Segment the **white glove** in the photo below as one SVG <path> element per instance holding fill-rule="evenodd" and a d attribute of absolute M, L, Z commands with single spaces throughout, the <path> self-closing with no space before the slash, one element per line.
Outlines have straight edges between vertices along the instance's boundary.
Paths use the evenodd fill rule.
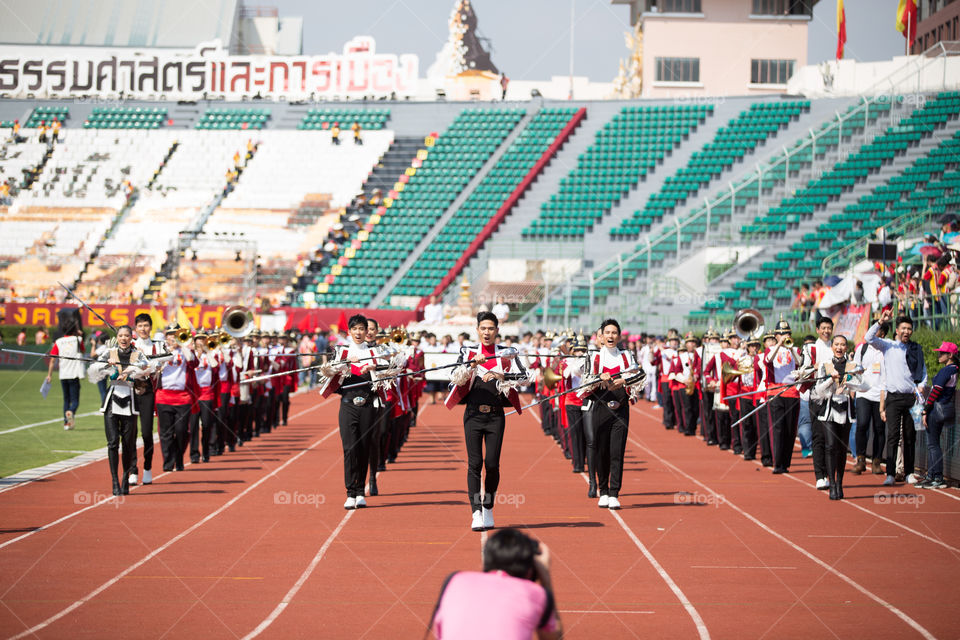
<path fill-rule="evenodd" d="M 456 386 L 461 386 L 466 384 L 473 378 L 474 370 L 472 367 L 465 365 L 461 365 L 461 366 L 454 368 L 450 377 L 452 384 Z"/>

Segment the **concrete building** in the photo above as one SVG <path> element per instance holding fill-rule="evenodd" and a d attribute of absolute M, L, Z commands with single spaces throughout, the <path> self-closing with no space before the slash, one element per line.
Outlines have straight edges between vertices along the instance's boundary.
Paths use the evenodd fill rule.
<path fill-rule="evenodd" d="M 785 92 L 789 77 L 807 61 L 807 29 L 817 0 L 611 0 L 613 4 L 630 5 L 631 24 L 640 23 L 643 41 L 642 96 L 651 98 L 736 96 Z"/>
<path fill-rule="evenodd" d="M 955 42 L 960 41 L 960 3 L 956 0 L 918 0 L 918 21 L 916 37 L 911 53 L 916 54 L 922 53 L 940 42 Z"/>

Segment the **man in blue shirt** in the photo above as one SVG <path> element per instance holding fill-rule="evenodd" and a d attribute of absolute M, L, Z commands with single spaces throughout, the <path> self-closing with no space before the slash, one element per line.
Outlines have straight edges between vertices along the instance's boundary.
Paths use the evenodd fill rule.
<path fill-rule="evenodd" d="M 865 336 L 865 341 L 883 353 L 885 373 L 885 397 L 881 407 L 881 416 L 886 422 L 886 479 L 883 486 L 892 486 L 896 480 L 896 459 L 902 431 L 904 472 L 908 482 L 915 479 L 914 472 L 916 434 L 910 410 L 917 401 L 917 393 L 922 391 L 926 383 L 927 376 L 922 347 L 917 343 L 911 341 L 913 323 L 909 316 L 903 315 L 896 319 L 895 341 L 878 337 L 880 324 L 891 321 L 892 311 L 888 309 L 883 311 L 878 322 L 872 325 Z"/>

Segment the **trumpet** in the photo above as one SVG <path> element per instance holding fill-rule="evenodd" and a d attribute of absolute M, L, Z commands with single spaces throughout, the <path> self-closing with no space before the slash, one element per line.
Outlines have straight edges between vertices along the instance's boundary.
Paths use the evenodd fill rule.
<path fill-rule="evenodd" d="M 240 339 L 252 332 L 255 328 L 253 313 L 247 307 L 241 306 L 231 306 L 224 311 L 222 318 L 221 324 L 224 328 L 223 332 L 234 338 Z"/>
<path fill-rule="evenodd" d="M 180 346 L 185 346 L 189 345 L 192 339 L 192 334 L 190 330 L 186 328 L 181 328 L 176 335 L 176 340 Z"/>
<path fill-rule="evenodd" d="M 757 310 L 748 308 L 738 311 L 734 320 L 734 329 L 739 338 L 745 341 L 758 338 L 765 332 L 764 319 L 761 313 Z"/>
<path fill-rule="evenodd" d="M 792 338 L 788 336 L 783 342 L 783 346 L 788 349 L 791 349 L 794 345 Z"/>

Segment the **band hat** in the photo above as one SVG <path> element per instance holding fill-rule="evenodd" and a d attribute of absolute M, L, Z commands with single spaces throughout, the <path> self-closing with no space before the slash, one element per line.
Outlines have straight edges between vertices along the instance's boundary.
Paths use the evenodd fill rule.
<path fill-rule="evenodd" d="M 776 334 L 793 333 L 789 324 L 785 319 L 781 316 L 775 327 L 774 332 Z"/>
<path fill-rule="evenodd" d="M 954 342 L 943 341 L 941 345 L 937 349 L 933 350 L 940 353 L 947 353 L 951 355 L 954 355 L 958 353 L 958 347 Z"/>
<path fill-rule="evenodd" d="M 179 333 L 181 329 L 178 324 L 170 324 L 165 328 L 164 333 L 166 335 L 175 334 Z"/>
<path fill-rule="evenodd" d="M 728 340 L 729 340 L 735 337 L 738 337 L 736 333 L 736 332 L 731 329 L 726 331 L 723 336 L 723 339 Z"/>

